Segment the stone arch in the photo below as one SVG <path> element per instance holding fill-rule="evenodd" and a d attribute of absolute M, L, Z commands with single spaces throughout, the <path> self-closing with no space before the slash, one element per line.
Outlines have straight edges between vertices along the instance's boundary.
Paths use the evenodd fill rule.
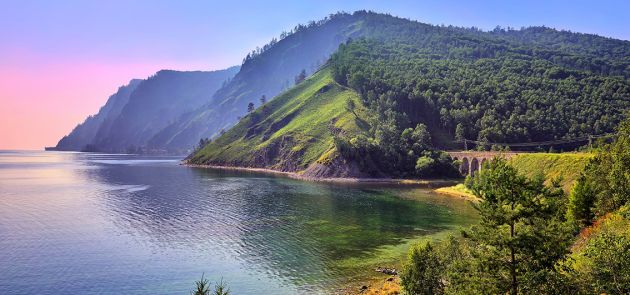
<path fill-rule="evenodd" d="M 470 162 L 470 172 L 471 176 L 474 176 L 477 171 L 478 171 L 480 167 L 479 164 L 479 160 L 477 158 L 473 158 Z"/>
<path fill-rule="evenodd" d="M 463 175 L 467 175 L 469 172 L 469 161 L 467 157 L 463 157 L 460 166 L 460 173 Z"/>

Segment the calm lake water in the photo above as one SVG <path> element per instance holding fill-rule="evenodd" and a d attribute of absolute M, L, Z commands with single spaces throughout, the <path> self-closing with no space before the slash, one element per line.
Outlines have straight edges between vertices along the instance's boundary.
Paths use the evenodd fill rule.
<path fill-rule="evenodd" d="M 443 233 L 474 221 L 477 217 L 469 204 L 462 200 L 438 196 L 419 188 L 321 184 L 263 175 L 217 171 L 179 166 L 179 158 L 77 153 L 0 151 L 0 294 L 188 294 L 202 273 L 212 282 L 224 278 L 234 294 L 274 294 L 327 293 L 336 281 L 363 273 L 385 257 L 399 259 L 410 240 Z"/>

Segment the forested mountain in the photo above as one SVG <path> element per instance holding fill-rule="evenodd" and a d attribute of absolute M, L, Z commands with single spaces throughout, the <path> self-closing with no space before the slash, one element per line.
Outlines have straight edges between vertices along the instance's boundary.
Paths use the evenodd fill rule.
<path fill-rule="evenodd" d="M 366 116 L 359 117 L 362 129 L 340 130 L 335 127 L 337 120 L 348 116 L 350 106 L 330 118 L 330 128 L 322 134 L 320 124 L 309 125 L 301 110 L 280 116 L 276 111 L 287 108 L 281 104 L 294 104 L 298 99 L 307 105 L 324 96 L 304 93 L 300 85 L 282 95 L 282 101 L 269 105 L 271 114 L 260 109 L 245 117 L 236 127 L 190 158 L 193 163 L 241 165 L 300 171 L 311 166 L 343 161 L 367 174 L 398 176 L 449 174 L 448 159 L 432 149 L 448 147 L 453 140 L 466 138 L 487 142 L 525 142 L 567 138 L 611 132 L 630 106 L 630 42 L 596 36 L 536 27 L 518 30 L 498 28 L 490 32 L 456 27 L 434 26 L 382 14 L 360 11 L 351 15 L 340 14 L 345 19 L 353 19 L 347 30 L 352 32 L 351 37 L 339 47 L 328 62 L 326 71 L 334 80 L 330 87 L 351 90 L 360 98 L 359 107 L 367 109 Z M 286 134 L 283 130 L 301 121 L 302 131 Z M 295 157 L 299 165 L 286 165 L 281 162 L 286 156 Z M 326 148 L 319 148 L 315 157 L 308 146 L 319 145 L 326 141 Z M 294 151 L 281 157 L 272 156 L 279 150 L 270 146 L 279 146 L 281 151 Z M 258 152 L 264 154 L 263 160 L 253 158 Z"/>
<path fill-rule="evenodd" d="M 97 114 L 87 117 L 85 121 L 79 124 L 66 136 L 65 136 L 60 140 L 55 148 L 58 150 L 69 151 L 79 151 L 85 149 L 87 145 L 91 144 L 99 131 L 104 125 L 108 125 L 113 119 L 119 115 L 122 109 L 128 102 L 130 94 L 134 91 L 141 80 L 135 79 L 130 81 L 128 85 L 121 86 L 116 93 L 109 97 L 105 105 L 101 108 Z"/>
<path fill-rule="evenodd" d="M 630 90 L 628 80 L 630 76 L 630 42 L 577 33 L 563 32 L 541 27 L 518 30 L 496 30 L 492 32 L 431 26 L 381 15 L 367 13 L 365 24 L 372 28 L 368 37 L 343 45 L 333 57 L 334 76 L 337 81 L 358 91 L 366 104 L 370 105 L 384 117 L 384 111 L 392 108 L 397 111 L 396 124 L 402 128 L 420 123 L 446 134 L 447 141 L 453 138 L 458 128 L 460 136 L 481 141 L 496 142 L 522 142 L 547 140 L 610 132 L 622 117 L 624 110 L 630 107 Z"/>
<path fill-rule="evenodd" d="M 118 93 L 110 98 L 106 104 L 96 116 L 88 118 L 83 124 L 78 126 L 71 134 L 60 141 L 56 149 L 113 152 L 162 152 L 181 153 L 187 150 L 166 149 L 163 145 L 149 146 L 148 141 L 158 132 L 184 114 L 197 108 L 210 100 L 213 93 L 238 71 L 239 67 L 233 67 L 225 70 L 206 72 L 199 71 L 189 72 L 163 70 L 144 80 L 134 80 L 129 86 L 121 88 Z"/>

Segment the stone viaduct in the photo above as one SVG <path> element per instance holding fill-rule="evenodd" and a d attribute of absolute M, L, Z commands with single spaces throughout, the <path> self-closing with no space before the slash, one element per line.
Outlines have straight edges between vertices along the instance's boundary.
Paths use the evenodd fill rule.
<path fill-rule="evenodd" d="M 506 159 L 508 159 L 514 156 L 523 153 L 521 152 L 510 152 L 482 151 L 446 151 L 454 160 L 462 161 L 460 165 L 459 170 L 462 175 L 467 175 L 469 174 L 474 175 L 478 171 L 480 171 L 485 164 L 487 162 L 495 157 L 500 157 Z"/>

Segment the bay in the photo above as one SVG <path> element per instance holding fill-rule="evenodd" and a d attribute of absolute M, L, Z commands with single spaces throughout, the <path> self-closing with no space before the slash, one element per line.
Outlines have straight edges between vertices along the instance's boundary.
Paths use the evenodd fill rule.
<path fill-rule="evenodd" d="M 62 152 L 0 151 L 0 294 L 188 294 L 201 275 L 214 282 L 223 279 L 235 294 L 325 294 L 354 279 L 359 281 L 375 264 L 400 261 L 409 245 L 419 239 L 439 237 L 476 221 L 477 217 L 470 204 L 460 199 L 438 196 L 429 190 L 417 187 L 356 184 L 336 184 L 300 181 L 282 177 L 240 172 L 229 172 L 180 166 L 181 158 Z"/>

